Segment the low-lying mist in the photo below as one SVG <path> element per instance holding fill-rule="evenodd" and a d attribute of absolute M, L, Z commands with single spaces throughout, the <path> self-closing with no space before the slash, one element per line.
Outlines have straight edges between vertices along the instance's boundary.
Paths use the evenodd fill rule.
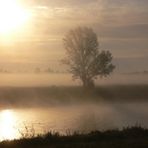
<path fill-rule="evenodd" d="M 70 75 L 62 74 L 53 75 L 49 74 L 7 74 L 5 75 L 1 75 L 0 94 L 0 125 L 1 129 L 6 129 L 10 128 L 12 132 L 12 138 L 19 138 L 20 133 L 18 133 L 18 130 L 23 130 L 20 132 L 25 133 L 26 127 L 31 127 L 28 132 L 32 132 L 33 129 L 37 134 L 43 133 L 46 131 L 58 131 L 59 133 L 74 132 L 74 131 L 89 132 L 95 130 L 102 130 L 116 128 L 122 128 L 125 126 L 132 126 L 137 124 L 142 126 L 147 127 L 148 123 L 147 117 L 148 111 L 147 107 L 148 103 L 148 84 L 145 77 L 148 75 L 138 77 L 138 75 L 131 76 L 123 77 L 113 75 L 109 78 L 101 80 L 98 80 L 95 89 L 86 90 L 81 87 L 79 82 L 72 81 Z M 0 140 L 4 138 L 5 132 L 4 134 L 0 134 Z M 9 124 L 7 119 L 11 119 L 11 124 Z M 142 79 L 145 83 L 140 81 Z M 6 139 L 10 137 L 5 136 Z M 126 81 L 122 80 L 126 79 Z"/>
<path fill-rule="evenodd" d="M 17 87 L 26 86 L 65 86 L 76 86 L 81 85 L 81 82 L 77 80 L 78 81 L 73 81 L 72 78 L 71 74 L 66 74 L 58 73 L 60 74 L 52 73 L 54 74 L 46 73 L 40 73 L 36 74 L 32 73 L 1 73 L 0 76 L 0 86 L 19 86 Z M 110 74 L 112 75 L 106 78 L 98 78 L 97 82 L 96 80 L 96 85 L 117 85 L 138 84 L 148 84 L 148 74 Z"/>
<path fill-rule="evenodd" d="M 17 107 L 21 108 L 38 107 L 47 107 L 63 105 L 66 106 L 66 105 L 79 104 L 107 102 L 113 103 L 114 102 L 120 102 L 124 103 L 129 102 L 143 102 L 148 101 L 148 85 L 105 85 L 103 86 L 96 86 L 96 88 L 92 90 L 86 90 L 84 89 L 80 86 L 48 86 L 50 87 L 45 86 L 31 87 L 32 86 L 18 87 L 0 87 L 0 107 L 2 108 Z"/>
<path fill-rule="evenodd" d="M 26 134 L 39 134 L 44 133 L 50 131 L 58 132 L 62 134 L 69 134 L 73 133 L 77 131 L 85 133 L 97 130 L 103 130 L 114 129 L 118 128 L 121 129 L 128 126 L 140 126 L 148 128 L 148 121 L 147 116 L 148 112 L 147 107 L 148 103 L 119 103 L 115 102 L 111 103 L 105 103 L 92 103 L 74 104 L 66 106 L 61 105 L 55 106 L 51 106 L 47 108 L 21 108 L 5 110 L 0 114 L 0 119 L 1 120 L 0 127 L 7 129 L 7 125 L 11 131 L 13 130 L 15 134 L 13 134 L 14 138 L 19 138 L 20 134 L 19 132 Z M 9 124 L 5 122 L 9 114 L 11 121 Z M 6 114 L 7 116 L 1 116 L 1 115 Z M 0 139 L 2 139 L 1 134 L 0 135 Z"/>

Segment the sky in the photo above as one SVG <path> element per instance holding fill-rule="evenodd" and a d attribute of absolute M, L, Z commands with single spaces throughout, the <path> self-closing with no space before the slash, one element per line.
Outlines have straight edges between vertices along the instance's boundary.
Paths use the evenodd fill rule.
<path fill-rule="evenodd" d="M 116 66 L 116 70 L 121 72 L 130 71 L 137 71 L 148 70 L 148 4 L 148 0 L 74 0 L 44 0 L 46 1 L 38 0 L 21 0 L 21 4 L 31 13 L 31 19 L 27 23 L 25 27 L 20 31 L 10 36 L 5 41 L 4 36 L 0 35 L 0 66 L 4 66 L 7 65 L 12 66 L 12 64 L 21 66 L 21 64 L 29 65 L 33 64 L 44 65 L 48 64 L 53 66 L 55 64 L 57 66 L 58 61 L 65 56 L 64 51 L 62 39 L 63 39 L 65 34 L 70 30 L 78 26 L 83 26 L 92 27 L 98 36 L 98 40 L 100 44 L 100 50 L 109 50 L 113 55 Z"/>

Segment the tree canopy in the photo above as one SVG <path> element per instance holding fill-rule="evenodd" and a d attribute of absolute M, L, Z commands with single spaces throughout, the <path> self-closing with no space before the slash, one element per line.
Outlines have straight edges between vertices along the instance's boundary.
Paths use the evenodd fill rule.
<path fill-rule="evenodd" d="M 69 67 L 69 71 L 73 74 L 73 78 L 76 79 L 80 79 L 82 82 L 84 87 L 85 87 L 89 88 L 94 86 L 94 80 L 97 79 L 97 76 L 104 77 L 108 76 L 114 69 L 116 67 L 111 63 L 112 61 L 112 55 L 108 50 L 106 51 L 100 51 L 99 48 L 98 38 L 96 34 L 93 30 L 92 28 L 84 27 L 78 27 L 74 29 L 69 31 L 67 35 L 64 38 L 64 46 L 66 50 L 66 54 L 67 56 L 63 61 L 65 65 L 66 63 Z"/>

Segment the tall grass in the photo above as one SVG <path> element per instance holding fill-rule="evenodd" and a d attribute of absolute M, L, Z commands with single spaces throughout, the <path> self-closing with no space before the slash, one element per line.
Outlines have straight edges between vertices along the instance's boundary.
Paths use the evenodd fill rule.
<path fill-rule="evenodd" d="M 22 138 L 18 140 L 8 141 L 4 141 L 0 143 L 0 148 L 4 148 L 3 147 L 7 148 L 11 147 L 16 148 L 37 148 L 41 147 L 46 148 L 44 147 L 51 148 L 147 148 L 148 146 L 148 129 L 145 129 L 139 126 L 134 126 L 136 127 L 129 127 L 125 128 L 122 130 L 114 129 L 116 130 L 98 131 L 94 131 L 87 134 L 78 133 L 74 133 L 69 135 L 61 135 L 57 133 L 52 133 L 50 132 L 44 135 L 39 135 L 34 137 L 28 138 Z"/>

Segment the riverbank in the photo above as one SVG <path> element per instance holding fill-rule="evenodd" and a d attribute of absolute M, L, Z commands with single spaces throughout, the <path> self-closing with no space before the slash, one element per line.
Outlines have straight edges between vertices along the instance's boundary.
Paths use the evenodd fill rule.
<path fill-rule="evenodd" d="M 44 135 L 39 135 L 35 137 L 25 138 L 25 137 L 21 139 L 17 140 L 7 141 L 0 142 L 0 148 L 147 148 L 148 146 L 148 129 L 145 129 L 139 126 L 135 126 L 137 127 L 124 128 L 123 130 L 116 130 L 118 129 L 113 130 L 109 130 L 101 132 L 102 131 L 96 131 L 88 133 L 89 134 L 76 133 L 64 135 L 60 135 L 57 133 L 48 133 Z"/>

